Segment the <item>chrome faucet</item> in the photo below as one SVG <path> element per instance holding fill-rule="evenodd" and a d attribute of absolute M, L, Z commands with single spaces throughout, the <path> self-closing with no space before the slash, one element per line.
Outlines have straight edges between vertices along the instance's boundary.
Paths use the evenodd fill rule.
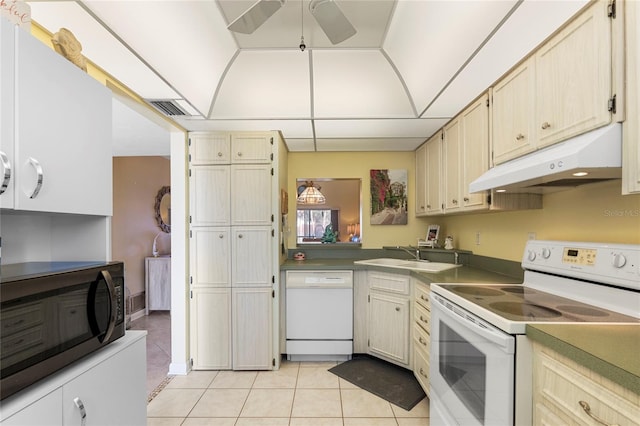
<path fill-rule="evenodd" d="M 457 265 L 459 264 L 459 253 L 456 251 L 454 251 L 454 264 Z"/>
<path fill-rule="evenodd" d="M 419 247 L 415 247 L 415 252 L 413 246 L 408 246 L 409 248 L 404 247 L 400 246 L 396 246 L 396 248 L 402 250 L 407 253 L 414 257 L 415 260 L 421 260 L 420 257 L 420 251 Z"/>

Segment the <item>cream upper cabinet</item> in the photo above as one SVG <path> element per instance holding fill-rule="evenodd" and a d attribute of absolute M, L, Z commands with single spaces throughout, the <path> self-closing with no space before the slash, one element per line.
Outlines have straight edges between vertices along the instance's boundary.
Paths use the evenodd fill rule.
<path fill-rule="evenodd" d="M 444 136 L 442 148 L 444 184 L 443 183 L 444 202 L 445 212 L 454 212 L 460 209 L 461 205 L 460 192 L 460 173 L 462 149 L 461 136 L 462 138 L 461 122 L 458 116 L 445 126 L 443 130 Z"/>
<path fill-rule="evenodd" d="M 488 94 L 484 94 L 474 102 L 448 124 L 444 128 L 443 150 L 444 198 L 445 213 L 452 213 L 489 208 L 486 193 L 470 194 L 468 190 L 469 184 L 487 170 L 489 166 L 488 158 L 489 152 L 489 133 Z"/>
<path fill-rule="evenodd" d="M 608 107 L 609 101 L 612 96 L 611 21 L 608 15 L 608 2 L 599 0 L 535 52 L 536 74 L 536 121 L 538 136 L 538 147 L 547 146 L 611 122 L 611 113 Z"/>
<path fill-rule="evenodd" d="M 231 163 L 231 133 L 201 132 L 194 132 L 189 134 L 189 158 L 191 165 L 227 164 Z"/>
<path fill-rule="evenodd" d="M 492 90 L 492 156 L 493 164 L 499 164 L 532 151 L 536 149 L 537 143 L 536 127 L 534 118 L 535 112 L 535 60 L 528 59 L 497 83 Z"/>
<path fill-rule="evenodd" d="M 533 424 L 596 425 L 613 425 L 626 426 L 637 425 L 640 418 L 640 396 L 566 357 L 534 341 L 533 348 Z"/>
<path fill-rule="evenodd" d="M 426 159 L 427 169 L 426 176 L 427 180 L 426 189 L 426 210 L 427 214 L 438 214 L 443 212 L 442 191 L 441 187 L 442 171 L 442 144 L 443 132 L 439 131 L 427 141 L 427 145 Z"/>
<path fill-rule="evenodd" d="M 488 94 L 485 94 L 468 107 L 460 116 L 462 131 L 461 143 L 462 149 L 459 192 L 462 199 L 462 208 L 466 211 L 489 208 L 486 192 L 469 194 L 469 184 L 489 169 L 489 105 Z"/>
<path fill-rule="evenodd" d="M 626 59 L 626 98 L 627 102 L 626 119 L 623 125 L 623 180 L 622 190 L 623 194 L 640 193 L 640 75 L 640 29 L 640 4 L 636 1 L 626 1 L 625 8 L 626 48 L 627 52 Z"/>
<path fill-rule="evenodd" d="M 426 215 L 427 195 L 427 145 L 423 144 L 415 151 L 416 161 L 416 183 L 415 187 L 416 189 L 415 216 L 422 216 Z"/>

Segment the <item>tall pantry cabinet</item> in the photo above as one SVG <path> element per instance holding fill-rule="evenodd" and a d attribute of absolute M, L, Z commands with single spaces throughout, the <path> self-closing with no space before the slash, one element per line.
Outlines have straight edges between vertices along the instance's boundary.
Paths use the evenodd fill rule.
<path fill-rule="evenodd" d="M 277 345 L 273 344 L 275 330 L 273 317 L 278 261 L 280 207 L 277 162 L 281 136 L 276 132 L 242 133 L 216 133 L 192 132 L 189 137 L 190 250 L 191 350 L 193 369 L 223 369 L 246 370 L 271 369 L 275 364 Z"/>

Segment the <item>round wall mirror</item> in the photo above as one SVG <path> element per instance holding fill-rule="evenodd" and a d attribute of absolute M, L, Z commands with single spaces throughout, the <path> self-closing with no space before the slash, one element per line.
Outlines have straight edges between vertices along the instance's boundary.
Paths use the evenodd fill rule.
<path fill-rule="evenodd" d="M 170 233 L 171 231 L 171 203 L 170 186 L 163 186 L 158 192 L 155 203 L 155 215 L 158 225 L 163 232 Z"/>

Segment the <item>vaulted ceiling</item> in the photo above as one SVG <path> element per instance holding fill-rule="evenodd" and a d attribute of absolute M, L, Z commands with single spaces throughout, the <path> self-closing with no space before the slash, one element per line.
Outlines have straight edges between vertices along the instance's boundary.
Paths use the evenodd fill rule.
<path fill-rule="evenodd" d="M 340 44 L 333 45 L 309 13 L 309 0 L 286 0 L 281 8 L 252 34 L 232 33 L 226 26 L 252 6 L 256 0 L 142 0 L 134 1 L 29 1 L 33 20 L 55 34 L 62 27 L 70 29 L 83 45 L 83 54 L 146 100 L 177 100 L 188 115 L 171 117 L 187 130 L 281 130 L 291 151 L 350 151 L 413 150 L 587 3 L 583 0 L 334 0 L 358 32 Z M 302 34 L 307 48 L 299 49 Z"/>

